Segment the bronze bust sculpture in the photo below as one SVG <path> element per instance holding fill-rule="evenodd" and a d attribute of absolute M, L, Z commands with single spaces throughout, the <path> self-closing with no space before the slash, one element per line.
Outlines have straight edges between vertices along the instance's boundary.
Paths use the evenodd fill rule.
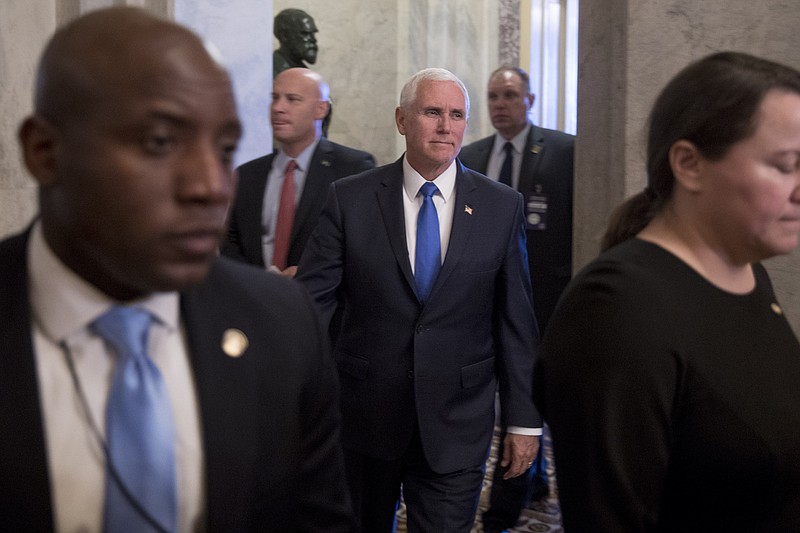
<path fill-rule="evenodd" d="M 287 68 L 298 67 L 307 68 L 306 62 L 310 64 L 315 64 L 318 50 L 316 39 L 314 35 L 318 30 L 312 17 L 302 10 L 289 8 L 283 10 L 276 15 L 274 21 L 274 34 L 280 44 L 279 48 L 273 52 L 273 77 Z"/>
<path fill-rule="evenodd" d="M 305 62 L 313 65 L 316 61 L 318 50 L 315 34 L 318 30 L 312 17 L 304 11 L 299 9 L 288 8 L 283 10 L 276 15 L 274 21 L 274 35 L 278 39 L 280 46 L 273 54 L 273 78 L 280 72 L 289 68 L 297 67 L 308 68 Z M 332 114 L 332 102 L 329 101 L 329 111 L 322 124 L 323 136 L 327 137 Z"/>

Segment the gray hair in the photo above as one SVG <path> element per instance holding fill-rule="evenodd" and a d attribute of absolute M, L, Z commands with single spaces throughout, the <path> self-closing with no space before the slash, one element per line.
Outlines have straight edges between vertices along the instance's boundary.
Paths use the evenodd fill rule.
<path fill-rule="evenodd" d="M 419 84 L 425 81 L 443 81 L 455 83 L 459 88 L 463 94 L 465 101 L 465 113 L 467 117 L 469 116 L 470 102 L 468 92 L 465 86 L 461 80 L 451 72 L 442 68 L 426 68 L 416 73 L 406 82 L 401 91 L 400 96 L 399 107 L 403 109 L 408 109 L 415 101 Z"/>

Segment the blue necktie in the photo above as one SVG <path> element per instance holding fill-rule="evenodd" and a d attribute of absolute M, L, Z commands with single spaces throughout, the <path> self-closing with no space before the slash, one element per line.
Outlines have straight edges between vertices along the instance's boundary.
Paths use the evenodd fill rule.
<path fill-rule="evenodd" d="M 418 214 L 415 259 L 415 279 L 419 299 L 424 303 L 427 299 L 441 267 L 441 254 L 438 216 L 432 197 L 439 190 L 433 182 L 426 182 L 420 189 L 419 194 L 423 195 L 423 202 Z"/>
<path fill-rule="evenodd" d="M 500 172 L 498 181 L 511 187 L 512 185 L 513 154 L 513 147 L 512 143 L 507 141 L 504 146 L 505 156 Z"/>
<path fill-rule="evenodd" d="M 167 390 L 159 371 L 147 354 L 147 339 L 152 317 L 146 310 L 128 307 L 114 307 L 93 322 L 92 327 L 117 354 L 114 376 L 107 402 L 106 416 L 107 467 L 106 472 L 104 514 L 104 533 L 133 532 L 177 531 L 177 495 L 175 465 L 175 432 L 171 406 Z M 112 465 L 124 486 L 123 490 L 111 471 Z M 149 519 L 159 523 L 157 528 Z"/>

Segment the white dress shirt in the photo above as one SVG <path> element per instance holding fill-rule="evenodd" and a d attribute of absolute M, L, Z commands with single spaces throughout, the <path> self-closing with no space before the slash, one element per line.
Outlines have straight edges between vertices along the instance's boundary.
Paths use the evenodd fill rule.
<path fill-rule="evenodd" d="M 513 146 L 512 185 L 514 189 L 519 189 L 519 181 L 523 152 L 530 129 L 530 124 L 509 141 Z M 486 175 L 495 181 L 499 180 L 500 171 L 506 156 L 504 147 L 507 141 L 497 132 L 487 166 Z"/>
<path fill-rule="evenodd" d="M 403 187 L 404 191 L 403 200 L 407 244 L 412 273 L 415 269 L 415 259 L 417 220 L 423 197 L 417 193 L 426 181 L 416 170 L 411 167 L 404 156 L 403 163 Z M 454 212 L 456 165 L 454 160 L 448 168 L 433 181 L 439 190 L 432 198 L 436 209 L 439 223 L 441 260 L 443 264 L 449 242 Z"/>
<path fill-rule="evenodd" d="M 104 341 L 89 330 L 88 325 L 116 303 L 73 272 L 56 257 L 44 240 L 40 224 L 36 224 L 32 232 L 28 251 L 33 341 L 48 460 L 55 528 L 60 532 L 102 532 L 105 474 L 105 460 L 101 446 L 91 428 L 95 425 L 104 439 L 106 401 L 113 376 L 115 356 L 107 350 Z M 179 532 L 195 532 L 204 530 L 204 462 L 198 404 L 187 352 L 186 339 L 180 326 L 178 293 L 159 293 L 139 301 L 129 303 L 149 310 L 156 318 L 150 330 L 148 345 L 149 353 L 162 375 L 170 396 L 176 428 L 176 464 L 179 501 Z M 93 421 L 89 422 L 67 365 L 67 357 L 71 357 Z"/>

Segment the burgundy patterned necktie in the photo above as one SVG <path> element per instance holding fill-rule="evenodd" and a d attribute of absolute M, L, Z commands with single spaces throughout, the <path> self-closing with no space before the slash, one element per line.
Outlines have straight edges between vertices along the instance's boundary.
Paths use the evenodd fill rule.
<path fill-rule="evenodd" d="M 292 159 L 287 165 L 284 173 L 284 177 L 280 196 L 273 250 L 273 265 L 283 271 L 287 266 L 288 254 L 294 216 L 295 214 L 295 183 L 294 174 L 297 167 L 296 160 Z"/>

